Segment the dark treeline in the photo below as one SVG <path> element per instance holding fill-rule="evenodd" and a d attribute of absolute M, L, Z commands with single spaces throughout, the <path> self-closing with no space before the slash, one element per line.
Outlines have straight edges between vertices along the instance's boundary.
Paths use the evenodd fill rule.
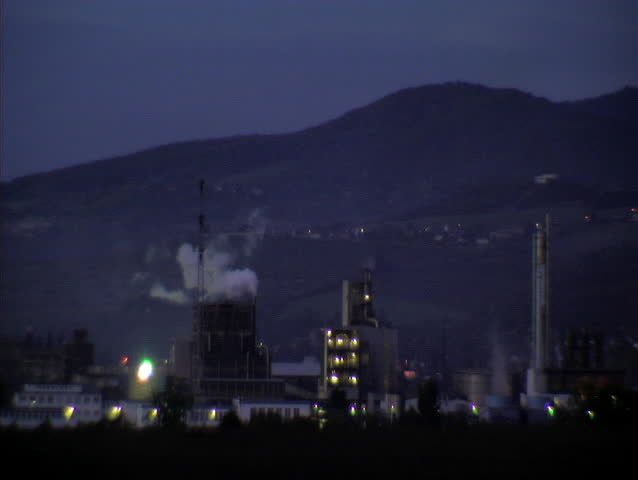
<path fill-rule="evenodd" d="M 634 436 L 631 425 L 596 423 L 557 423 L 546 425 L 503 425 L 465 422 L 443 416 L 436 426 L 429 425 L 415 412 L 404 415 L 402 421 L 394 423 L 370 420 L 364 425 L 346 420 L 328 422 L 321 430 L 314 421 L 302 419 L 284 423 L 278 416 L 255 417 L 249 424 L 242 424 L 230 415 L 214 430 L 169 429 L 163 428 L 136 430 L 122 422 L 107 422 L 66 430 L 57 430 L 44 426 L 32 431 L 4 428 L 0 433 L 3 450 L 3 470 L 43 468 L 60 473 L 88 475 L 87 466 L 100 466 L 100 473 L 124 473 L 134 469 L 156 474 L 178 471 L 191 472 L 205 468 L 223 476 L 233 472 L 242 478 L 246 475 L 273 473 L 279 478 L 317 478 L 332 474 L 339 478 L 385 472 L 416 475 L 421 478 L 455 478 L 462 475 L 495 476 L 522 478 L 558 473 L 585 475 L 600 470 L 610 477 L 628 462 Z"/>

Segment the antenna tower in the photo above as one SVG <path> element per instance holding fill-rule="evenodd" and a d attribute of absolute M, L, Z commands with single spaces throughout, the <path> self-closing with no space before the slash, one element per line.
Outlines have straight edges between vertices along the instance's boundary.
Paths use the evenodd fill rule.
<path fill-rule="evenodd" d="M 205 295 L 205 283 L 204 260 L 204 253 L 206 245 L 206 221 L 204 211 L 204 197 L 205 183 L 204 179 L 201 179 L 199 184 L 200 202 L 200 212 L 198 216 L 199 228 L 198 235 L 197 256 L 198 254 L 197 287 L 197 304 L 199 305 L 203 302 Z"/>

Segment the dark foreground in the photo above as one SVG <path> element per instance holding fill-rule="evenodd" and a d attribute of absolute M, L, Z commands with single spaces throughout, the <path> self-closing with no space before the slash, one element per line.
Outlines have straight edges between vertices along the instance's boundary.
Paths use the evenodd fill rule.
<path fill-rule="evenodd" d="M 6 429 L 0 432 L 2 444 L 2 472 L 7 474 L 17 468 L 20 477 L 35 471 L 48 472 L 54 478 L 66 477 L 102 478 L 106 475 L 121 478 L 141 475 L 190 477 L 241 478 L 330 478 L 526 478 L 615 478 L 628 468 L 628 479 L 633 477 L 638 456 L 635 452 L 635 434 L 630 428 L 593 426 L 511 426 L 479 425 L 441 429 L 403 428 L 349 431 L 335 429 L 318 432 L 307 425 L 257 429 L 243 428 L 213 432 L 139 431 L 117 428 L 88 428 L 65 431 L 42 430 L 29 432 Z"/>

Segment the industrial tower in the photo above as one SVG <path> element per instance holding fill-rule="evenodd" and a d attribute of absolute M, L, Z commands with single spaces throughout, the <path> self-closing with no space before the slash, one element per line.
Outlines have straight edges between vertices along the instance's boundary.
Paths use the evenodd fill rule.
<path fill-rule="evenodd" d="M 544 225 L 537 222 L 532 240 L 532 317 L 530 365 L 527 378 L 527 395 L 532 395 L 546 392 L 547 387 L 545 370 L 551 366 L 550 354 L 551 350 L 550 333 L 549 292 L 550 294 L 549 275 L 549 241 L 550 215 L 546 213 Z"/>
<path fill-rule="evenodd" d="M 192 388 L 197 402 L 227 403 L 238 397 L 248 399 L 279 398 L 283 396 L 283 382 L 270 380 L 270 359 L 268 353 L 256 344 L 256 304 L 255 297 L 251 295 L 235 299 L 228 297 L 211 298 L 207 296 L 205 253 L 209 234 L 203 210 L 205 181 L 201 180 L 199 185 L 200 197 L 199 230 L 197 252 L 198 261 L 197 280 L 197 297 L 194 304 L 191 373 Z"/>
<path fill-rule="evenodd" d="M 364 269 L 362 281 L 343 280 L 342 293 L 342 324 L 340 328 L 324 330 L 323 369 L 320 396 L 328 398 L 335 389 L 344 391 L 346 398 L 368 408 L 369 413 L 385 411 L 389 415 L 398 413 L 398 334 L 397 330 L 377 320 L 374 312 L 373 303 L 372 277 L 370 269 Z"/>

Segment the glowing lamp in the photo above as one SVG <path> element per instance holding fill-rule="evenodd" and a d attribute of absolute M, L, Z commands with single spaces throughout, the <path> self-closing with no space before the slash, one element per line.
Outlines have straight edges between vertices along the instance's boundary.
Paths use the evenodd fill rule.
<path fill-rule="evenodd" d="M 147 359 L 144 359 L 138 368 L 137 375 L 139 382 L 145 382 L 149 380 L 153 373 L 153 365 L 151 361 Z"/>
<path fill-rule="evenodd" d="M 71 406 L 66 406 L 64 409 L 64 418 L 65 416 L 66 420 L 70 420 L 73 415 L 75 411 L 75 407 Z"/>
<path fill-rule="evenodd" d="M 108 412 L 108 417 L 110 420 L 114 420 L 120 415 L 122 411 L 122 407 L 120 406 L 112 406 Z"/>

